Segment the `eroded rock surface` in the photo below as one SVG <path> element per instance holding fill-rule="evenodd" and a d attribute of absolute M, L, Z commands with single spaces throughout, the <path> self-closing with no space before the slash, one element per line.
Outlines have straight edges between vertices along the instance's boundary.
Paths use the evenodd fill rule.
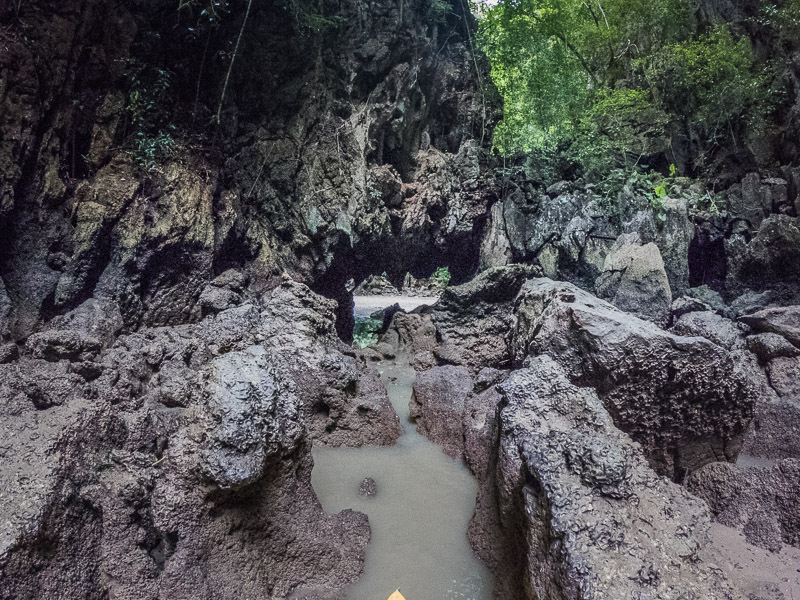
<path fill-rule="evenodd" d="M 144 329 L 119 337 L 104 350 L 101 343 L 79 352 L 61 338 L 40 337 L 23 348 L 21 358 L 0 366 L 0 401 L 4 403 L 0 511 L 4 523 L 0 562 L 2 598 L 101 597 L 110 593 L 118 598 L 167 597 L 179 599 L 244 596 L 282 597 L 311 588 L 329 597 L 360 575 L 370 531 L 366 516 L 350 511 L 326 516 L 311 489 L 310 438 L 339 444 L 388 443 L 398 437 L 399 423 L 378 380 L 335 336 L 332 305 L 303 286 L 284 279 L 263 296 L 209 316 L 197 324 Z M 316 426 L 313 403 L 319 394 L 341 413 L 332 420 L 342 426 L 329 432 Z M 76 317 L 61 321 L 59 335 L 78 340 L 86 322 Z"/>
<path fill-rule="evenodd" d="M 649 467 L 640 447 L 616 427 L 594 390 L 575 387 L 555 360 L 543 356 L 531 358 L 498 387 L 501 397 L 493 447 L 492 467 L 482 486 L 479 504 L 470 534 L 480 548 L 494 538 L 499 562 L 494 565 L 500 572 L 501 598 L 544 598 L 741 598 L 724 576 L 707 558 L 709 514 L 705 504 L 677 485 L 657 476 Z"/>
<path fill-rule="evenodd" d="M 694 494 L 707 501 L 716 521 L 724 525 L 738 529 L 744 533 L 748 543 L 776 552 L 780 550 L 783 543 L 800 546 L 800 505 L 797 500 L 800 489 L 800 460 L 786 459 L 770 467 L 741 469 L 728 463 L 712 463 L 692 474 L 687 481 L 687 488 Z"/>

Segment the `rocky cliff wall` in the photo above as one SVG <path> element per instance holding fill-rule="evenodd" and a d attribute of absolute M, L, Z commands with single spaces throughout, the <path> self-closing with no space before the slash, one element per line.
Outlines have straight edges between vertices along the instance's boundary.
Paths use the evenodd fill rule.
<path fill-rule="evenodd" d="M 292 4 L 232 2 L 219 27 L 199 22 L 195 14 L 153 2 L 117 3 L 79 1 L 8 3 L 0 11 L 3 24 L 0 100 L 4 121 L 0 162 L 4 171 L 1 209 L 4 330 L 10 339 L 24 339 L 43 322 L 95 296 L 118 303 L 127 327 L 184 323 L 198 319 L 202 285 L 229 267 L 245 269 L 256 289 L 285 271 L 340 302 L 344 334 L 350 310 L 345 282 L 386 270 L 398 283 L 407 271 L 426 276 L 443 264 L 451 264 L 458 279 L 474 273 L 486 210 L 495 193 L 486 157 L 497 102 L 489 83 L 475 73 L 486 68 L 472 47 L 472 19 L 461 4 L 412 2 L 322 4 L 292 12 Z M 326 31 L 314 31 L 312 18 L 325 18 Z"/>

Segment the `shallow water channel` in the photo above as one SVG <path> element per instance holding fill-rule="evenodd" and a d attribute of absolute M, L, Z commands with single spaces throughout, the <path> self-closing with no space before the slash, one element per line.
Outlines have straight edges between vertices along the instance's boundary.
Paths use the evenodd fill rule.
<path fill-rule="evenodd" d="M 405 360 L 379 364 L 382 379 L 386 382 L 390 399 L 403 424 L 404 432 L 395 447 L 333 448 L 314 446 L 313 453 L 315 464 L 312 474 L 312 484 L 326 512 L 335 513 L 348 507 L 368 514 L 372 531 L 363 576 L 347 592 L 348 600 L 384 600 L 398 587 L 408 600 L 490 600 L 494 582 L 489 571 L 472 553 L 466 534 L 469 520 L 474 509 L 477 483 L 463 464 L 445 455 L 440 448 L 416 432 L 414 424 L 410 422 L 408 405 L 415 373 Z M 377 495 L 371 498 L 359 496 L 359 486 L 364 477 L 372 477 L 377 484 Z"/>

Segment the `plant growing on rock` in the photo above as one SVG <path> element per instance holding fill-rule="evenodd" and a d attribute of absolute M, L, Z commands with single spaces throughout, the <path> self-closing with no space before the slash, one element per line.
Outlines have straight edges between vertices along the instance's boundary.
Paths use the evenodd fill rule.
<path fill-rule="evenodd" d="M 448 267 L 440 267 L 432 275 L 431 279 L 442 287 L 446 287 L 450 282 L 452 276 Z"/>
<path fill-rule="evenodd" d="M 171 114 L 171 98 L 170 94 L 172 74 L 165 69 L 148 65 L 134 59 L 128 59 L 126 72 L 128 87 L 127 100 L 125 106 L 128 122 L 127 126 L 132 132 L 129 143 L 135 163 L 142 171 L 153 171 L 159 163 L 171 157 L 177 148 L 177 143 L 174 137 L 175 126 L 167 122 L 167 116 Z"/>

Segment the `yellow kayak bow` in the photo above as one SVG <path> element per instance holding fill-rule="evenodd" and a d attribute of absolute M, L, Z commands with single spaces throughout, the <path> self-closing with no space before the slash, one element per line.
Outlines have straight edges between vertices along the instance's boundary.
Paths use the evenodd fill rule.
<path fill-rule="evenodd" d="M 406 600 L 404 596 L 400 593 L 399 589 L 398 589 L 387 599 L 390 600 Z"/>

